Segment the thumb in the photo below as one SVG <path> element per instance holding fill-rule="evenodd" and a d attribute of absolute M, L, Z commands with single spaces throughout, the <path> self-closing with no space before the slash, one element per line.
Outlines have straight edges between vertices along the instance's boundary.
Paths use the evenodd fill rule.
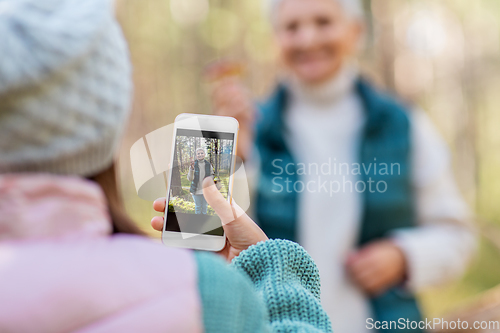
<path fill-rule="evenodd" d="M 240 250 L 240 251 L 246 249 L 250 246 L 257 243 L 268 239 L 266 235 L 244 211 L 239 206 L 234 203 L 231 205 L 222 195 L 217 189 L 210 176 L 203 181 L 203 193 L 207 202 L 215 211 L 220 218 L 225 232 L 229 242 L 233 248 Z"/>
<path fill-rule="evenodd" d="M 231 205 L 223 196 L 218 190 L 214 182 L 211 177 L 207 177 L 203 182 L 203 194 L 208 204 L 213 208 L 216 213 L 220 218 L 223 225 L 230 223 L 238 217 L 235 211 Z"/>

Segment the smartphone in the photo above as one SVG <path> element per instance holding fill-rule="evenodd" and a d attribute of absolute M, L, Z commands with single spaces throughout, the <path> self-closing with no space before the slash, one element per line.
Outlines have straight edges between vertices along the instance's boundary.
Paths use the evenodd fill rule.
<path fill-rule="evenodd" d="M 168 246 L 213 251 L 218 251 L 224 248 L 226 239 L 220 218 L 215 213 L 205 200 L 201 184 L 206 177 L 212 177 L 218 189 L 227 200 L 231 203 L 234 177 L 235 160 L 239 126 L 238 121 L 231 117 L 190 114 L 181 114 L 176 118 L 173 133 L 172 147 L 167 185 L 167 203 L 164 216 L 164 225 L 162 235 L 162 242 Z"/>

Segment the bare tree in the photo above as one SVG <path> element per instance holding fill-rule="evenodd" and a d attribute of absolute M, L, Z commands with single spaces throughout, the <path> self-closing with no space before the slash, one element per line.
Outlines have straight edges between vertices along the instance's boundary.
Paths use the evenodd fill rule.
<path fill-rule="evenodd" d="M 172 172 L 172 180 L 171 191 L 173 196 L 178 196 L 182 194 L 181 178 L 180 171 L 180 166 L 178 156 L 179 145 L 177 144 L 174 150 L 174 158 Z"/>

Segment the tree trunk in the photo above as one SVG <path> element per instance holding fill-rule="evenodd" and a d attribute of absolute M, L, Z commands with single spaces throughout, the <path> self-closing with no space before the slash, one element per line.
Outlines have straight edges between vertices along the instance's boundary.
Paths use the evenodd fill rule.
<path fill-rule="evenodd" d="M 180 171 L 180 166 L 178 158 L 178 146 L 177 144 L 174 150 L 174 158 L 172 172 L 172 176 L 171 191 L 173 196 L 178 196 L 182 194 L 181 180 Z"/>
<path fill-rule="evenodd" d="M 181 142 L 178 143 L 179 152 L 180 166 L 180 170 L 183 172 L 185 172 L 185 165 L 182 152 L 182 146 L 184 145 L 184 141 L 181 145 Z"/>

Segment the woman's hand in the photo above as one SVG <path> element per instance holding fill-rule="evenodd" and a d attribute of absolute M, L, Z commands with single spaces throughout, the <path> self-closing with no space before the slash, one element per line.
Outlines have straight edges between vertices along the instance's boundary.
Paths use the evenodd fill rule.
<path fill-rule="evenodd" d="M 237 119 L 240 125 L 238 142 L 238 156 L 244 160 L 249 157 L 253 143 L 253 129 L 255 121 L 256 111 L 253 100 L 249 91 L 238 77 L 226 77 L 226 78 L 216 81 L 211 84 L 211 94 L 214 111 L 216 115 L 233 117 Z"/>
<path fill-rule="evenodd" d="M 398 246 L 389 240 L 384 240 L 371 243 L 349 256 L 346 264 L 348 272 L 358 286 L 370 295 L 377 295 L 404 281 L 407 274 L 405 255 Z"/>
<path fill-rule="evenodd" d="M 203 181 L 203 194 L 208 203 L 215 211 L 220 218 L 227 238 L 225 248 L 218 252 L 229 262 L 241 252 L 250 246 L 269 239 L 265 234 L 249 216 L 237 205 L 233 202 L 232 206 L 217 189 L 211 177 L 209 177 Z M 151 220 L 151 224 L 154 229 L 159 231 L 163 230 L 163 217 L 157 216 Z M 159 198 L 153 204 L 153 208 L 159 212 L 164 212 L 166 203 L 166 198 Z"/>

